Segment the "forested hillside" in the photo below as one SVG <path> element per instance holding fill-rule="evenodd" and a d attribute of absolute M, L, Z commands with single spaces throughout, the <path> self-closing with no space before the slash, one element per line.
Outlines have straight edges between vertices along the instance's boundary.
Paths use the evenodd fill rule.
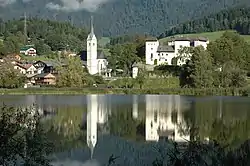
<path fill-rule="evenodd" d="M 222 10 L 230 7 L 250 5 L 250 0 L 173 0 L 111 0 L 106 3 L 101 5 L 99 9 L 93 14 L 95 17 L 95 28 L 98 36 L 112 36 L 128 34 L 142 34 L 159 35 L 169 27 L 173 26 L 186 21 L 196 19 Z M 69 12 L 47 9 L 46 5 L 51 2 L 60 2 L 60 0 L 31 0 L 27 1 L 21 0 L 17 0 L 16 2 L 9 5 L 0 5 L 0 16 L 4 19 L 19 18 L 26 12 L 31 17 L 36 17 L 48 19 L 69 21 L 74 24 L 82 26 L 89 26 L 89 19 L 90 13 L 83 10 L 77 10 Z"/>
<path fill-rule="evenodd" d="M 64 23 L 52 21 L 37 19 L 31 19 L 27 21 L 27 32 L 30 39 L 30 44 L 35 44 L 37 50 L 39 55 L 47 54 L 52 51 L 67 50 L 75 51 L 76 52 L 82 50 L 85 46 L 87 36 L 87 32 L 83 29 L 72 26 L 68 23 Z M 20 47 L 25 45 L 26 38 L 24 34 L 24 20 L 14 20 L 3 23 L 5 22 L 0 22 L 1 32 L 0 30 L 0 35 L 2 42 L 0 42 L 0 54 L 5 55 L 9 53 L 19 53 Z"/>
<path fill-rule="evenodd" d="M 187 22 L 184 23 L 176 26 L 169 29 L 164 33 L 160 35 L 160 38 L 171 36 L 178 34 L 200 33 L 205 32 L 212 32 L 224 30 L 235 30 L 241 34 L 244 35 L 249 35 L 250 33 L 250 7 L 242 8 L 237 7 L 229 10 L 224 10 L 218 13 L 207 16 L 203 18 Z"/>

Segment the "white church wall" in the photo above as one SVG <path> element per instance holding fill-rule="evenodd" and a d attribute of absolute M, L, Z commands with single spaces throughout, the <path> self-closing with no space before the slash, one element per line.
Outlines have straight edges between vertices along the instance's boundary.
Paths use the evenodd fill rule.
<path fill-rule="evenodd" d="M 93 75 L 98 73 L 97 66 L 97 40 L 95 36 L 93 35 L 91 38 L 91 34 L 90 34 L 87 40 L 87 66 L 90 74 Z"/>
<path fill-rule="evenodd" d="M 98 59 L 98 64 L 97 69 L 98 67 L 98 73 L 102 73 L 101 72 L 106 70 L 107 69 L 108 61 L 105 59 Z"/>

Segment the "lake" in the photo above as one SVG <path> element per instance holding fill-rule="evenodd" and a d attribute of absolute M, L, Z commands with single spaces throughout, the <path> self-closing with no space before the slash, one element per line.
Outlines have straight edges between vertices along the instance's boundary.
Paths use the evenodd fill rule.
<path fill-rule="evenodd" d="M 36 104 L 41 113 L 44 113 L 44 123 L 48 129 L 53 127 L 53 131 L 49 136 L 56 146 L 54 158 L 55 160 L 54 165 L 102 165 L 107 164 L 109 158 L 112 154 L 119 157 L 114 165 L 152 165 L 153 160 L 159 155 L 156 149 L 165 145 L 166 139 L 171 139 L 177 142 L 183 142 L 194 139 L 207 140 L 215 140 L 224 145 L 229 144 L 232 148 L 237 147 L 250 137 L 250 132 L 250 97 L 199 97 L 172 95 L 89 95 L 85 96 L 55 95 L 32 95 L 20 96 L 2 95 L 0 98 L 2 104 L 19 107 L 27 107 Z M 54 112 L 54 114 L 46 114 L 49 112 Z"/>

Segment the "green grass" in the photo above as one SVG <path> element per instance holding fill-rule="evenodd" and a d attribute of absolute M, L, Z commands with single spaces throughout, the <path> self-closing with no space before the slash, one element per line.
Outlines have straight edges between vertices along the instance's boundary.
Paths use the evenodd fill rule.
<path fill-rule="evenodd" d="M 101 37 L 103 38 L 99 39 L 98 43 L 101 47 L 105 47 L 110 41 L 110 38 L 108 37 Z"/>
<path fill-rule="evenodd" d="M 191 34 L 184 34 L 171 36 L 164 38 L 160 39 L 160 42 L 164 42 L 168 41 L 173 37 L 177 37 L 181 36 L 188 37 L 200 37 L 198 36 L 206 37 L 211 41 L 213 41 L 221 37 L 222 35 L 225 31 L 217 31 L 215 32 L 207 32 L 203 33 Z M 241 35 L 246 41 L 250 43 L 250 35 Z"/>

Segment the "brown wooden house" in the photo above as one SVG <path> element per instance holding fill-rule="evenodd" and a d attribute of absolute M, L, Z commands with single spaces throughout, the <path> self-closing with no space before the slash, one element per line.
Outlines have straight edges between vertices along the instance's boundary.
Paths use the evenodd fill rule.
<path fill-rule="evenodd" d="M 38 85 L 55 85 L 56 83 L 56 76 L 50 73 L 43 73 L 39 74 L 35 76 L 34 75 L 35 83 Z"/>

